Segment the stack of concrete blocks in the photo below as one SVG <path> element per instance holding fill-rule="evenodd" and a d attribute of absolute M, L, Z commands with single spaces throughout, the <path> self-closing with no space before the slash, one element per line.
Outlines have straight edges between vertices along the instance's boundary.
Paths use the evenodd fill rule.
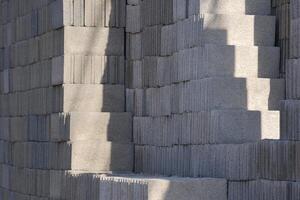
<path fill-rule="evenodd" d="M 287 62 L 286 75 L 286 100 L 282 102 L 282 106 L 281 113 L 282 117 L 281 128 L 281 139 L 288 140 L 300 140 L 300 113 L 299 115 L 300 109 L 300 84 L 299 80 L 300 74 L 300 30 L 300 0 L 291 0 L 290 3 L 291 9 L 290 32 L 290 38 L 291 42 L 290 45 L 290 56 Z"/>
<path fill-rule="evenodd" d="M 133 128 L 135 148 L 135 172 L 143 174 L 192 177 L 207 177 L 224 178 L 228 180 L 228 199 L 257 199 L 261 200 L 278 199 L 299 199 L 299 141 L 280 140 L 279 113 L 281 99 L 285 99 L 285 82 L 280 77 L 280 50 L 275 45 L 275 27 L 276 17 L 271 15 L 271 1 L 239 1 L 220 0 L 166 1 L 145 0 L 147 1 L 131 1 L 127 7 L 127 87 L 127 111 L 134 112 Z M 288 39 L 285 26 L 281 26 L 280 39 Z M 300 113 L 289 113 L 288 117 L 294 117 Z M 285 115 L 281 121 L 290 120 Z"/>
<path fill-rule="evenodd" d="M 179 200 L 188 193 L 193 200 L 198 198 L 222 200 L 226 199 L 227 183 L 224 179 L 200 179 L 129 177 L 102 177 L 101 173 L 132 173 L 134 152 L 132 141 L 132 114 L 125 111 L 125 24 L 126 0 L 1 0 L 0 65 L 0 196 L 0 200 L 104 200 L 139 199 L 161 200 L 166 199 Z"/>
<path fill-rule="evenodd" d="M 290 57 L 290 0 L 272 0 L 272 12 L 276 17 L 276 23 L 277 21 L 276 28 L 276 46 L 279 46 L 281 50 L 280 53 L 280 75 L 281 77 L 285 77 L 287 61 Z"/>
<path fill-rule="evenodd" d="M 93 171 L 115 171 L 132 172 L 133 161 L 132 128 L 131 114 L 125 112 L 125 96 L 124 75 L 125 65 L 124 52 L 125 0 L 96 1 L 70 0 L 1 0 L 1 93 L 0 97 L 1 129 L 1 181 L 2 195 L 11 195 L 10 199 L 40 199 L 52 197 L 50 190 L 50 170 Z M 1 199 L 8 199 L 2 196 Z"/>

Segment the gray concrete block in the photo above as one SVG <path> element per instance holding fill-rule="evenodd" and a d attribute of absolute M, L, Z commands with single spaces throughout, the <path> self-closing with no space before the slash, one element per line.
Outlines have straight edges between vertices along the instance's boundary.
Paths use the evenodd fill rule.
<path fill-rule="evenodd" d="M 279 78 L 279 62 L 280 54 L 279 48 L 275 47 L 257 47 L 235 46 L 206 45 L 205 46 L 205 52 L 204 63 L 207 68 L 207 76 L 224 76 L 247 77 L 272 78 Z M 200 74 L 200 77 L 205 77 L 205 75 Z"/>
<path fill-rule="evenodd" d="M 285 100 L 281 102 L 281 107 L 280 111 L 281 117 L 281 124 L 280 129 L 281 127 L 281 132 L 280 139 L 287 140 L 299 140 L 300 136 L 299 116 L 298 113 L 300 106 L 300 101 L 296 100 Z"/>
<path fill-rule="evenodd" d="M 252 45 L 261 46 L 274 46 L 275 42 L 275 17 L 269 16 L 257 16 L 235 15 L 218 15 L 204 14 L 204 22 L 203 26 L 204 32 L 203 31 L 204 43 L 210 44 L 231 45 L 254 46 Z"/>
<path fill-rule="evenodd" d="M 171 99 L 172 113 L 191 112 L 220 109 L 237 109 L 260 110 L 279 110 L 280 100 L 284 99 L 284 83 L 282 79 L 265 79 L 249 78 L 245 79 L 241 78 L 205 78 L 207 79 L 195 80 L 180 84 L 172 85 Z M 164 102 L 171 102 L 162 98 L 167 98 L 168 93 L 164 92 L 162 96 L 158 99 L 146 97 L 146 104 L 149 108 L 157 104 L 159 101 Z M 154 92 L 158 93 L 162 92 L 162 88 L 151 88 L 146 90 L 147 93 Z M 150 114 L 149 109 L 146 111 Z"/>
<path fill-rule="evenodd" d="M 80 27 L 84 26 L 84 8 L 85 8 L 84 4 L 84 0 L 74 0 L 73 3 L 73 7 L 74 11 L 73 12 L 74 16 L 73 20 L 74 18 L 74 25 L 77 26 L 82 26 Z"/>
<path fill-rule="evenodd" d="M 220 179 L 200 179 L 178 178 L 169 178 L 167 179 L 164 178 L 160 179 L 150 179 L 148 185 L 148 200 L 179 200 L 187 198 L 193 200 L 199 199 L 208 200 L 212 199 L 219 200 L 223 200 L 227 199 L 226 195 L 227 191 L 227 181 Z"/>
<path fill-rule="evenodd" d="M 260 161 L 258 166 L 260 177 L 264 179 L 273 180 L 293 180 L 296 178 L 298 162 L 297 156 L 298 156 L 297 152 L 299 148 L 299 144 L 291 141 L 270 141 L 262 141 L 259 145 L 260 150 L 259 150 L 258 154 Z"/>
<path fill-rule="evenodd" d="M 260 180 L 253 180 L 255 181 L 237 182 L 228 182 L 228 200 L 243 199 L 247 200 L 254 199 L 260 200 L 267 199 L 272 199 L 276 198 L 284 200 L 288 200 L 288 196 L 292 193 L 289 193 L 288 186 L 289 183 L 284 181 L 280 181 Z"/>
<path fill-rule="evenodd" d="M 280 132 L 279 129 L 279 111 L 266 111 L 262 112 L 254 111 L 232 110 L 216 110 L 209 112 L 185 113 L 168 117 L 134 117 L 133 127 L 134 143 L 141 145 L 168 146 L 182 144 L 186 145 L 213 144 L 257 142 L 263 139 L 279 139 Z"/>
<path fill-rule="evenodd" d="M 102 142 L 98 140 L 90 140 L 86 141 L 78 141 L 72 143 L 72 147 L 71 169 L 76 170 L 87 170 L 110 171 L 128 171 L 126 172 L 132 171 L 133 165 L 133 146 L 130 144 L 120 143 L 106 142 Z M 98 148 L 101 147 L 101 149 Z"/>
<path fill-rule="evenodd" d="M 246 0 L 242 1 L 236 0 L 220 0 L 216 2 L 217 1 L 207 0 L 193 0 L 192 3 L 194 3 L 194 1 L 200 2 L 200 12 L 203 13 L 227 14 L 238 14 L 259 15 L 270 15 L 271 13 L 271 1 L 265 0 Z"/>
<path fill-rule="evenodd" d="M 127 4 L 130 5 L 139 5 L 140 4 L 140 0 L 127 0 Z"/>
<path fill-rule="evenodd" d="M 120 56 L 124 54 L 124 33 L 122 29 L 110 28 L 85 27 L 84 27 L 64 27 L 64 54 L 73 54 L 96 55 L 111 55 Z"/>
<path fill-rule="evenodd" d="M 265 139 L 280 139 L 280 119 L 278 111 L 265 111 L 261 112 L 255 111 L 230 111 L 221 110 L 212 112 L 211 129 L 211 134 L 210 136 L 213 142 L 220 143 L 237 143 L 254 142 L 259 141 Z"/>
<path fill-rule="evenodd" d="M 124 84 L 125 61 L 123 56 L 108 56 L 86 55 L 63 55 L 65 56 L 56 57 L 52 59 L 52 85 L 69 84 Z"/>
<path fill-rule="evenodd" d="M 128 58 L 132 60 L 137 60 L 142 58 L 142 53 L 143 55 L 142 48 L 142 34 L 140 33 L 138 34 L 126 34 L 126 55 L 128 55 Z"/>
<path fill-rule="evenodd" d="M 5 140 L 8 141 L 10 136 L 9 129 L 9 118 L 7 117 L 1 117 L 0 120 L 0 126 L 2 127 L 0 131 L 0 136 L 1 140 Z"/>
<path fill-rule="evenodd" d="M 98 85 L 86 84 L 82 85 L 78 84 L 67 84 L 62 87 L 57 87 L 53 88 L 53 92 L 52 96 L 53 100 L 53 107 L 52 112 L 76 112 L 80 111 L 87 112 L 123 112 L 125 108 L 124 94 L 125 94 L 124 86 L 120 85 Z"/>
<path fill-rule="evenodd" d="M 130 143 L 132 139 L 132 130 L 131 113 L 100 113 L 92 112 L 94 113 L 84 112 L 76 112 L 72 113 L 51 114 L 51 139 L 54 141 L 63 141 L 94 140 L 92 139 L 104 141 L 119 142 Z"/>
<path fill-rule="evenodd" d="M 299 45 L 300 35 L 299 26 L 300 18 L 294 18 L 296 19 L 291 19 L 290 24 L 290 42 L 290 58 L 299 58 L 300 56 L 300 50 Z"/>
<path fill-rule="evenodd" d="M 73 2 L 70 0 L 56 0 L 52 2 L 51 2 L 50 6 L 51 14 L 51 24 L 53 29 L 56 29 L 65 26 L 72 25 L 74 24 L 74 20 Z"/>
<path fill-rule="evenodd" d="M 290 59 L 287 61 L 286 72 L 286 91 L 287 99 L 299 99 L 300 95 L 300 93 L 299 84 L 300 84 L 298 79 L 300 71 L 299 72 L 300 60 L 298 59 Z"/>
<path fill-rule="evenodd" d="M 140 32 L 142 28 L 141 15 L 141 7 L 139 6 L 135 6 L 127 5 L 126 8 L 127 15 L 126 18 L 126 32 L 132 33 L 136 33 Z"/>

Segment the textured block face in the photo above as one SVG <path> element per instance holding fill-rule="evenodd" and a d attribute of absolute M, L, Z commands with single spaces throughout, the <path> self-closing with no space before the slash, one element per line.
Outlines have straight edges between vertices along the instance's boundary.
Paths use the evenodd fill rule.
<path fill-rule="evenodd" d="M 204 43 L 222 45 L 226 44 L 230 45 L 259 46 L 274 46 L 275 42 L 275 18 L 271 16 L 256 16 L 234 15 L 224 15 L 220 14 L 218 15 L 204 14 L 204 22 L 203 26 L 204 30 Z"/>
<path fill-rule="evenodd" d="M 149 180 L 148 189 L 148 200 L 180 200 L 184 199 L 188 197 L 191 200 L 203 199 L 204 200 L 209 200 L 213 199 L 218 200 L 227 200 L 227 182 L 221 179 L 217 180 L 218 179 L 191 179 L 185 178 L 181 179 L 175 178 L 171 178 L 169 179 L 156 179 Z"/>
<path fill-rule="evenodd" d="M 123 56 L 109 56 L 87 55 L 81 55 L 74 54 L 70 55 L 66 55 L 58 57 L 53 58 L 51 63 L 52 75 L 52 85 L 69 84 L 124 84 L 125 61 Z"/>
<path fill-rule="evenodd" d="M 289 195 L 290 196 L 297 194 L 295 192 L 294 194 L 293 187 L 297 184 L 290 183 L 283 181 L 278 181 L 258 180 L 254 180 L 256 181 L 238 182 L 229 182 L 228 185 L 228 198 L 229 200 L 240 199 L 271 199 L 274 197 L 279 198 L 277 199 L 287 200 Z"/>
<path fill-rule="evenodd" d="M 254 142 L 264 139 L 279 139 L 279 111 L 261 111 L 229 110 L 216 110 L 209 112 L 185 113 L 178 115 L 174 115 L 166 117 L 135 117 L 134 120 L 133 127 L 134 143 L 140 145 L 166 146 L 179 145 L 216 144 L 222 144 Z"/>
<path fill-rule="evenodd" d="M 245 108 L 249 110 L 278 110 L 280 106 L 280 100 L 284 99 L 284 81 L 279 79 L 278 80 L 262 79 L 238 79 L 218 78 L 208 79 L 207 85 L 211 85 L 211 100 L 209 108 L 212 109 Z"/>
<path fill-rule="evenodd" d="M 259 141 L 263 139 L 279 139 L 280 132 L 279 123 L 279 111 L 265 111 L 261 112 L 255 111 L 228 111 L 222 110 L 224 111 L 214 111 L 212 114 L 213 122 L 212 129 L 212 136 L 217 143 L 235 143 L 254 142 Z"/>
<path fill-rule="evenodd" d="M 58 111 L 65 112 L 72 112 L 70 111 L 76 112 L 80 111 L 87 112 L 120 112 L 124 111 L 125 103 L 124 98 L 124 86 L 120 85 L 87 85 L 89 84 L 83 85 L 78 85 L 75 84 L 71 85 L 63 85 L 63 101 L 62 108 Z"/>
<path fill-rule="evenodd" d="M 67 114 L 68 113 L 54 114 L 51 115 L 51 136 L 52 140 L 57 141 L 65 141 L 72 140 L 70 141 L 91 140 L 98 140 L 103 141 L 119 142 L 130 143 L 132 139 L 132 130 L 131 113 L 112 113 L 82 112 L 74 112 Z"/>
<path fill-rule="evenodd" d="M 197 5 L 196 3 L 201 6 L 200 7 L 200 12 L 203 13 L 227 14 L 238 14 L 259 15 L 269 15 L 271 12 L 271 1 L 265 0 L 242 0 L 244 1 L 236 0 L 220 0 L 216 1 L 210 0 L 192 0 L 190 4 Z"/>
<path fill-rule="evenodd" d="M 105 1 L 101 0 L 91 0 L 87 1 L 79 0 L 56 0 L 51 2 L 49 11 L 51 14 L 51 22 L 52 28 L 59 28 L 65 26 L 77 26 L 81 27 L 85 26 L 90 27 L 125 27 L 125 12 L 126 0 L 109 0 Z"/>
<path fill-rule="evenodd" d="M 141 25 L 142 27 L 141 18 L 141 7 L 139 6 L 135 6 L 127 5 L 126 10 L 127 10 L 126 25 L 126 32 L 133 33 L 137 33 L 141 31 Z"/>
<path fill-rule="evenodd" d="M 71 161 L 72 163 L 71 168 L 74 170 L 80 170 L 87 171 L 85 170 L 106 171 L 125 171 L 129 172 L 132 171 L 133 165 L 133 145 L 131 144 L 119 143 L 103 142 L 95 140 L 90 140 L 88 141 L 80 141 L 72 143 L 72 157 Z"/>
<path fill-rule="evenodd" d="M 67 26 L 69 27 L 64 27 L 64 53 L 66 54 L 70 53 L 74 54 L 93 55 L 109 55 L 122 56 L 124 53 L 124 39 L 123 35 L 124 35 L 123 29 L 111 28 L 84 27 L 73 27 Z"/>
<path fill-rule="evenodd" d="M 227 76 L 261 78 L 279 78 L 279 52 L 280 54 L 279 48 L 275 47 L 261 47 L 235 46 L 223 45 L 225 46 L 217 45 L 205 45 L 205 53 L 207 60 L 204 61 L 207 68 L 206 76 Z M 205 74 L 201 74 L 200 76 L 205 76 Z"/>

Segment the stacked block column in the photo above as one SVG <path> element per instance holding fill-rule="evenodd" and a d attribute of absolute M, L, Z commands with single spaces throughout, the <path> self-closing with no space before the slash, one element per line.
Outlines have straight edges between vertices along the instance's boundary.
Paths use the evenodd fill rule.
<path fill-rule="evenodd" d="M 1 5 L 1 101 L 1 191 L 2 199 L 7 199 L 10 195 L 18 199 L 22 196 L 29 198 L 61 198 L 50 190 L 50 182 L 56 181 L 65 170 L 87 172 L 132 171 L 133 155 L 133 148 L 131 142 L 131 114 L 125 112 L 125 101 L 124 72 L 125 68 L 124 49 L 125 1 L 113 1 L 54 0 L 38 1 L 2 0 Z"/>

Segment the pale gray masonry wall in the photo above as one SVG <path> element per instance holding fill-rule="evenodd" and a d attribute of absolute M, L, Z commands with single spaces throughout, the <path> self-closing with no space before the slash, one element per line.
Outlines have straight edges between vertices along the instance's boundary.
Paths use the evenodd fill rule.
<path fill-rule="evenodd" d="M 148 200 L 181 200 L 185 199 L 222 200 L 271 200 L 294 200 L 299 198 L 300 163 L 298 82 L 299 52 L 299 0 L 283 1 L 255 0 L 134 0 L 10 0 L 1 0 L 0 71 L 0 199 L 9 200 Z M 279 111 L 281 107 L 281 126 Z M 286 81 L 282 78 L 286 73 Z"/>
<path fill-rule="evenodd" d="M 295 41 L 294 31 L 289 32 L 289 1 L 202 1 L 181 1 L 179 10 L 179 2 L 174 1 L 171 9 L 160 11 L 166 4 L 155 1 L 143 1 L 131 3 L 127 8 L 127 30 L 129 78 L 127 94 L 127 109 L 132 111 L 134 115 L 135 171 L 144 174 L 156 174 L 198 177 L 213 177 L 229 179 L 228 199 L 297 199 L 298 192 L 297 185 L 289 182 L 299 180 L 298 173 L 299 164 L 298 155 L 299 142 L 287 140 L 282 137 L 286 133 L 282 131 L 280 141 L 279 105 L 286 95 L 284 79 L 278 79 L 285 76 L 286 64 L 289 55 L 296 50 L 289 49 L 289 40 Z M 282 122 L 293 116 L 295 124 L 298 120 L 298 109 L 293 109 L 294 113 L 282 115 Z M 285 126 L 294 131 L 293 125 L 287 122 Z M 271 8 L 275 9 L 276 18 L 271 16 Z M 296 10 L 298 0 L 291 3 Z M 276 30 L 276 43 L 281 49 L 274 47 Z M 298 42 L 290 43 L 297 46 Z M 141 20 L 134 16 L 141 16 Z M 278 22 L 275 30 L 275 21 Z M 291 81 L 294 85 L 297 81 Z"/>

